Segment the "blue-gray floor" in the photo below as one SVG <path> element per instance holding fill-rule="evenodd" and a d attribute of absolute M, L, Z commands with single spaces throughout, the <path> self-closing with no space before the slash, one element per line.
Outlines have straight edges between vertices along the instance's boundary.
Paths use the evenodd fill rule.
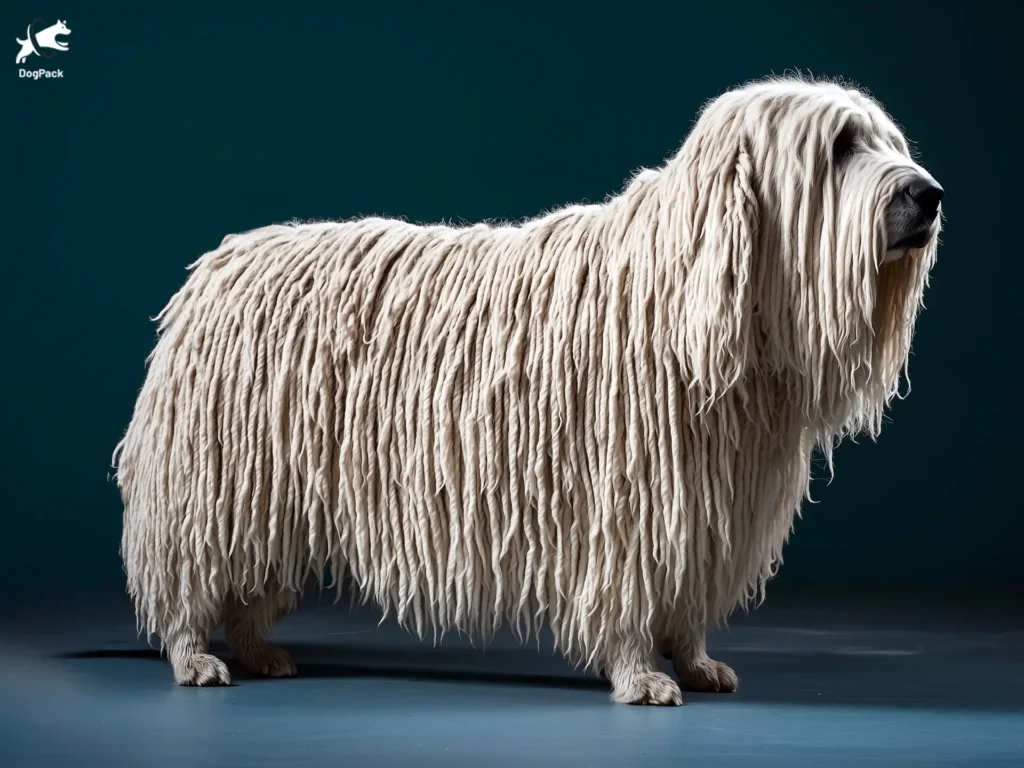
<path fill-rule="evenodd" d="M 174 686 L 169 666 L 135 637 L 133 619 L 125 602 L 84 598 L 11 606 L 0 618 L 0 767 L 7 768 L 202 766 L 513 766 L 842 766 L 1024 766 L 1024 607 L 1020 598 L 770 594 L 766 605 L 712 636 L 713 654 L 737 668 L 742 688 L 735 695 L 688 695 L 682 708 L 629 707 L 609 703 L 607 683 L 573 671 L 548 649 L 522 648 L 502 635 L 483 653 L 453 638 L 437 648 L 422 644 L 365 609 L 349 614 L 347 604 L 331 605 L 329 599 L 307 606 L 281 624 L 274 640 L 293 651 L 301 676 L 290 680 L 237 679 L 236 687 L 190 690 Z"/>

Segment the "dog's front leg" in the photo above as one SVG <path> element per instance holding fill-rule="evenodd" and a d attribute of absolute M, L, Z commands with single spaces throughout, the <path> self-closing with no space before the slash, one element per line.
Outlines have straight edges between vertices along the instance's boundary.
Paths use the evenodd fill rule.
<path fill-rule="evenodd" d="M 695 629 L 681 633 L 666 641 L 661 648 L 663 656 L 672 661 L 674 670 L 683 689 L 698 692 L 718 692 L 727 693 L 736 692 L 738 685 L 738 678 L 734 670 L 723 662 L 716 661 L 708 656 L 706 648 L 706 632 L 702 629 Z"/>
<path fill-rule="evenodd" d="M 664 705 L 678 706 L 683 703 L 679 686 L 670 676 L 658 670 L 654 653 L 648 648 L 643 648 L 639 642 L 625 640 L 609 650 L 604 660 L 599 666 L 600 670 L 610 681 L 613 687 L 611 698 L 614 702 L 627 704 Z"/>

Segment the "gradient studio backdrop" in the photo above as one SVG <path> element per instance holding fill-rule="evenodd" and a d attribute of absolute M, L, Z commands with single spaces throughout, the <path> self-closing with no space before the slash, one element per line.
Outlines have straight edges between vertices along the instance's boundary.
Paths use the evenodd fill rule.
<path fill-rule="evenodd" d="M 2 16 L 7 63 L 4 128 L 5 231 L 0 299 L 3 372 L 1 590 L 9 594 L 69 588 L 114 593 L 124 588 L 118 552 L 121 504 L 108 475 L 111 452 L 127 423 L 155 335 L 154 316 L 185 279 L 185 266 L 230 233 L 289 219 L 385 214 L 421 221 L 524 217 L 571 201 L 602 200 L 639 167 L 657 165 L 680 145 L 703 101 L 744 80 L 794 69 L 854 79 L 872 90 L 892 112 L 946 191 L 946 231 L 912 357 L 913 394 L 895 407 L 879 443 L 844 444 L 832 485 L 820 481 L 788 548 L 778 584 L 1005 586 L 1024 583 L 1019 401 L 1024 258 L 1019 251 L 1020 127 L 1024 123 L 1015 72 L 1022 71 L 1016 25 L 973 2 L 958 12 L 932 13 L 930 2 L 800 3 L 442 3 L 400 2 L 180 3 L 162 10 L 139 4 L 45 2 L 7 4 Z M 68 23 L 70 50 L 45 63 L 65 71 L 62 80 L 19 80 L 14 40 L 34 18 Z"/>

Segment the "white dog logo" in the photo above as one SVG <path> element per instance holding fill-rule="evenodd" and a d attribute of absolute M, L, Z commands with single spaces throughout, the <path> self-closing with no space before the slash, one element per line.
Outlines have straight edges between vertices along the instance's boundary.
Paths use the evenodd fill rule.
<path fill-rule="evenodd" d="M 16 60 L 16 64 L 22 64 L 31 54 L 36 54 L 44 58 L 52 58 L 54 54 L 44 49 L 51 49 L 62 51 L 68 51 L 68 44 L 57 40 L 58 36 L 68 35 L 71 31 L 63 21 L 58 20 L 56 24 L 36 32 L 34 28 L 43 21 L 37 19 L 30 24 L 27 29 L 27 40 L 16 39 L 17 43 L 22 46 Z"/>

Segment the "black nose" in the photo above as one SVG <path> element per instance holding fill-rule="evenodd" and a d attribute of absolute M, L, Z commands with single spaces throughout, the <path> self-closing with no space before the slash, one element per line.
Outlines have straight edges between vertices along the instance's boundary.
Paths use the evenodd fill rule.
<path fill-rule="evenodd" d="M 920 210 L 922 215 L 930 221 L 937 215 L 939 205 L 945 195 L 942 187 L 932 180 L 921 177 L 910 183 L 905 190 L 906 194 L 911 198 Z"/>

